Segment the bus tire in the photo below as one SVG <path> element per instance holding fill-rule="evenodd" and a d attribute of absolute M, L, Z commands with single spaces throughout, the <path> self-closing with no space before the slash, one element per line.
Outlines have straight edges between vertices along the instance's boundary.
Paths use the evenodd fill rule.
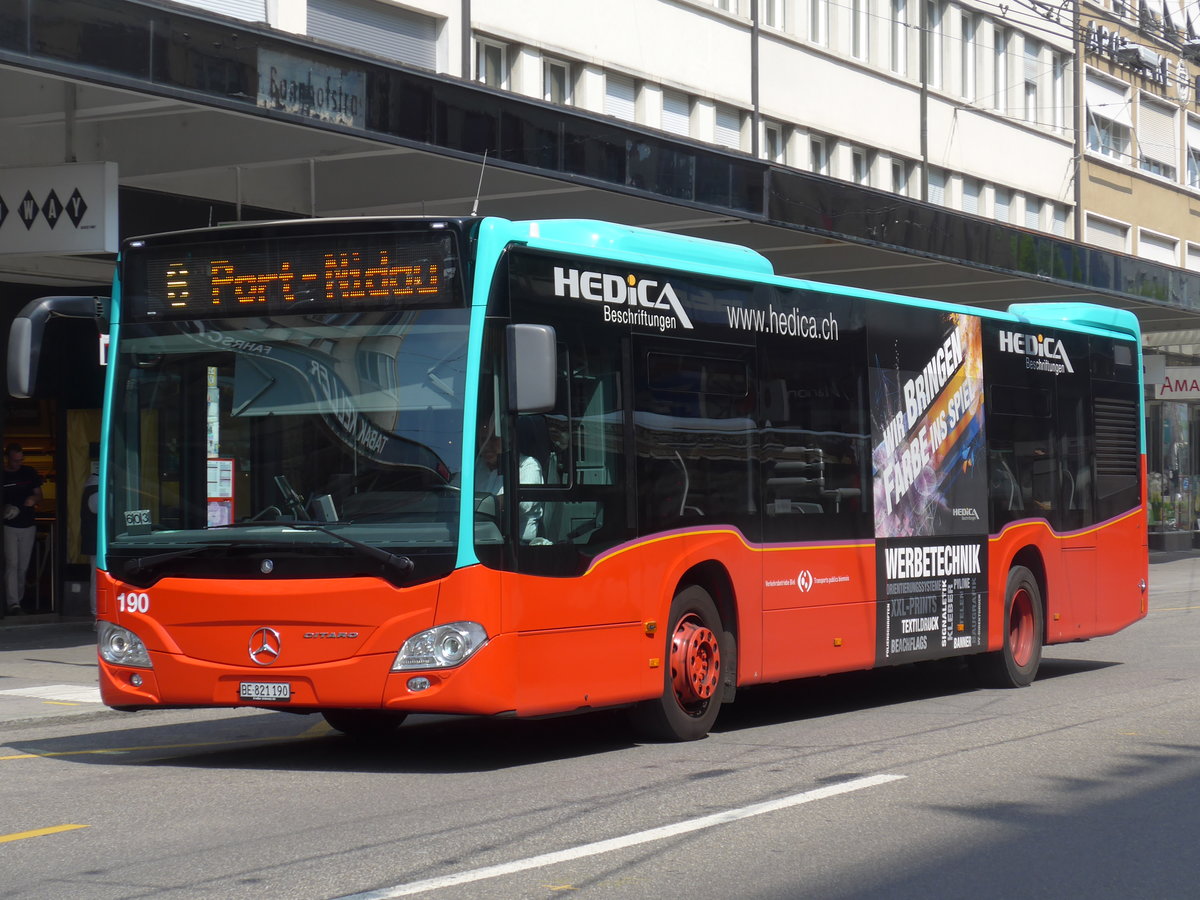
<path fill-rule="evenodd" d="M 374 738 L 387 736 L 396 730 L 407 717 L 406 713 L 389 710 L 375 709 L 322 709 L 322 716 L 331 727 L 345 735 L 360 738 Z"/>
<path fill-rule="evenodd" d="M 658 741 L 688 741 L 701 739 L 708 734 L 717 716 L 724 692 L 722 663 L 733 655 L 727 652 L 733 637 L 726 633 L 711 595 L 702 587 L 692 585 L 682 589 L 674 598 L 670 610 L 664 661 L 664 690 L 659 697 L 637 703 L 631 711 L 631 720 L 637 732 L 647 739 Z"/>
<path fill-rule="evenodd" d="M 1038 582 L 1030 570 L 1022 566 L 1013 566 L 1007 580 L 1004 614 L 1003 645 L 1000 650 L 968 657 L 968 663 L 977 680 L 984 686 L 1006 688 L 1029 686 L 1035 678 L 1041 660 L 1044 613 Z"/>

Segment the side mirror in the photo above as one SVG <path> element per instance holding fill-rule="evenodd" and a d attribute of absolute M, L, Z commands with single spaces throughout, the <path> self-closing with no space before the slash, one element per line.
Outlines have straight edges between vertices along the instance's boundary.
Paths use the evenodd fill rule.
<path fill-rule="evenodd" d="M 36 387 L 41 348 L 46 326 L 50 318 L 56 316 L 71 318 L 92 318 L 100 325 L 107 310 L 108 299 L 94 296 L 52 296 L 37 299 L 27 304 L 13 321 L 9 336 L 7 370 L 9 393 L 15 398 L 30 398 Z"/>
<path fill-rule="evenodd" d="M 528 324 L 515 324 L 507 326 L 507 346 L 509 370 L 508 399 L 509 410 L 516 413 L 543 413 L 552 410 L 556 404 L 556 334 L 551 326 Z"/>

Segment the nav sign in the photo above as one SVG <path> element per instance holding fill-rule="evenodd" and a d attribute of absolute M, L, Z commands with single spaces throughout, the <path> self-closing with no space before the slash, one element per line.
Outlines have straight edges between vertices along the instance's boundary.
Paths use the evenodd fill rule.
<path fill-rule="evenodd" d="M 618 306 L 673 312 L 685 329 L 693 329 L 692 325 L 671 285 L 646 278 L 639 280 L 634 275 L 622 276 L 597 272 L 554 267 L 554 296 L 586 300 Z"/>

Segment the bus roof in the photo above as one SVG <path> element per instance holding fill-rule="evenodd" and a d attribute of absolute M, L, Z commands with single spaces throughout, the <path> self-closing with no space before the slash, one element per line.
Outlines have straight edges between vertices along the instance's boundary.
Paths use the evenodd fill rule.
<path fill-rule="evenodd" d="M 558 219 L 513 222 L 515 229 L 525 233 L 519 237 L 535 248 L 573 252 L 588 251 L 594 255 L 657 266 L 684 265 L 691 269 L 745 276 L 774 276 L 774 266 L 765 256 L 749 248 L 729 243 L 588 219 Z"/>
<path fill-rule="evenodd" d="M 1091 303 L 1074 302 L 1015 303 L 1008 307 L 1008 312 L 1019 320 L 1031 325 L 1062 326 L 1090 329 L 1123 337 L 1140 338 L 1140 322 L 1132 312 Z"/>

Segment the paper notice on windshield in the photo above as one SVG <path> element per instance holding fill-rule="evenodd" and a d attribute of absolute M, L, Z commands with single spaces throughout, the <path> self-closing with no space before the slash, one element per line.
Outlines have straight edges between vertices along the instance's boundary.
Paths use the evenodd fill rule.
<path fill-rule="evenodd" d="M 233 482 L 234 459 L 230 458 L 209 458 L 207 469 L 207 523 L 210 528 L 232 524 L 234 519 Z"/>

